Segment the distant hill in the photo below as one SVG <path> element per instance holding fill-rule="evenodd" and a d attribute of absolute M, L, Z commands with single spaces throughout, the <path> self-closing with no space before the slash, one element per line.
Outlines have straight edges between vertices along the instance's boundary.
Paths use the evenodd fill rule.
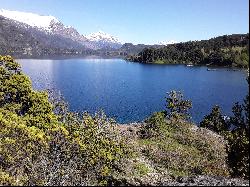
<path fill-rule="evenodd" d="M 133 61 L 143 63 L 173 64 L 190 64 L 201 65 L 206 64 L 218 66 L 228 66 L 247 67 L 249 62 L 249 34 L 234 34 L 232 35 L 227 35 L 221 36 L 207 40 L 195 41 L 191 41 L 182 43 L 170 44 L 166 46 L 158 48 L 152 47 L 147 47 L 137 54 L 133 55 L 127 56 L 127 59 Z"/>

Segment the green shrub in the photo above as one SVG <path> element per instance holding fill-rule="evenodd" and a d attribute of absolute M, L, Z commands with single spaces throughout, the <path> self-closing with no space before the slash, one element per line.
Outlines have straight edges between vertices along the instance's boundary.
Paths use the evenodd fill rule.
<path fill-rule="evenodd" d="M 160 133 L 167 127 L 164 127 L 165 123 L 165 120 L 166 116 L 164 112 L 157 112 L 155 113 L 145 121 L 146 123 L 140 130 L 140 136 L 143 138 L 147 138 L 156 136 L 160 136 Z"/>
<path fill-rule="evenodd" d="M 148 167 L 143 163 L 139 163 L 135 164 L 135 165 L 133 169 L 135 170 L 136 175 L 143 176 L 147 174 L 148 174 L 149 170 L 150 171 Z"/>
<path fill-rule="evenodd" d="M 212 110 L 212 112 L 208 115 L 205 116 L 203 120 L 200 124 L 200 127 L 203 127 L 211 130 L 217 133 L 222 134 L 226 131 L 230 130 L 229 129 L 229 125 L 225 120 L 223 117 L 222 113 L 221 115 L 220 107 L 216 105 Z"/>
<path fill-rule="evenodd" d="M 232 170 L 232 175 L 235 176 L 240 177 L 249 178 L 249 138 L 250 134 L 249 129 L 249 95 L 247 95 L 245 99 L 243 104 L 241 106 L 239 103 L 235 103 L 233 107 L 233 115 L 230 120 L 230 123 L 233 128 L 233 130 L 229 131 L 226 137 L 229 143 L 228 156 L 229 165 L 231 166 Z"/>
<path fill-rule="evenodd" d="M 0 93 L 0 162 L 1 170 L 0 185 L 86 185 L 107 184 L 106 178 L 110 176 L 116 171 L 120 161 L 128 157 L 130 153 L 127 148 L 124 138 L 117 132 L 115 122 L 105 116 L 102 112 L 92 115 L 86 113 L 82 115 L 68 112 L 65 107 L 64 103 L 61 104 L 59 100 L 53 103 L 58 105 L 52 105 L 47 92 L 33 91 L 30 79 L 21 73 L 20 66 L 9 56 L 0 57 L 0 82 L 1 84 Z"/>
<path fill-rule="evenodd" d="M 189 115 L 188 111 L 192 106 L 192 102 L 188 100 L 184 100 L 183 98 L 183 94 L 179 91 L 178 91 L 172 90 L 174 91 L 169 92 L 169 97 L 166 98 L 166 113 L 168 118 L 172 120 L 185 120 L 189 119 L 190 115 Z"/>
<path fill-rule="evenodd" d="M 235 103 L 232 109 L 234 115 L 230 117 L 230 121 L 225 121 L 222 117 L 222 115 L 218 106 L 214 107 L 211 113 L 204 118 L 200 125 L 200 126 L 211 130 L 224 136 L 224 137 L 228 142 L 227 152 L 228 154 L 228 164 L 231 169 L 231 175 L 233 176 L 240 177 L 249 178 L 249 120 L 249 95 L 247 95 L 245 99 L 243 104 Z"/>

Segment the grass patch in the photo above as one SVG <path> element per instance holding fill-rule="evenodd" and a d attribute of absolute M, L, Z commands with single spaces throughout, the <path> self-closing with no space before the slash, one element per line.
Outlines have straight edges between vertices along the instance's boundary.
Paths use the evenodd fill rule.
<path fill-rule="evenodd" d="M 150 171 L 150 169 L 143 163 L 137 163 L 134 165 L 134 169 L 135 175 L 142 176 L 143 176 L 149 173 Z"/>
<path fill-rule="evenodd" d="M 153 62 L 156 64 L 165 64 L 165 61 L 161 60 L 157 60 Z"/>

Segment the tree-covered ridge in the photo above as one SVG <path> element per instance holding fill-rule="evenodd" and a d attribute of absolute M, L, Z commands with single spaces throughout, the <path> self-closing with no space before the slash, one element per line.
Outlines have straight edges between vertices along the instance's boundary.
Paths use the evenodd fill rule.
<path fill-rule="evenodd" d="M 172 44 L 158 49 L 154 48 L 146 48 L 141 52 L 136 55 L 132 56 L 128 56 L 127 59 L 137 62 L 146 63 L 171 64 L 183 64 L 206 65 L 225 66 L 248 67 L 249 59 L 249 34 L 234 34 L 232 35 L 226 35 L 214 38 L 207 40 L 196 41 L 192 41 L 181 43 Z"/>

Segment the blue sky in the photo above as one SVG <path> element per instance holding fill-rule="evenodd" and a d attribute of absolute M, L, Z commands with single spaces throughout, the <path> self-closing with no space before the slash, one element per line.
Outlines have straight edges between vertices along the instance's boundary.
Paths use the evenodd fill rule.
<path fill-rule="evenodd" d="M 70 25 L 76 28 L 82 34 L 88 34 L 101 30 L 117 37 L 124 42 L 152 44 L 165 40 L 185 41 L 207 39 L 220 35 L 238 33 L 249 33 L 249 0 L 0 0 L 0 8 L 12 10 L 24 11 L 46 15 L 52 15 L 56 17 L 66 25 Z"/>

